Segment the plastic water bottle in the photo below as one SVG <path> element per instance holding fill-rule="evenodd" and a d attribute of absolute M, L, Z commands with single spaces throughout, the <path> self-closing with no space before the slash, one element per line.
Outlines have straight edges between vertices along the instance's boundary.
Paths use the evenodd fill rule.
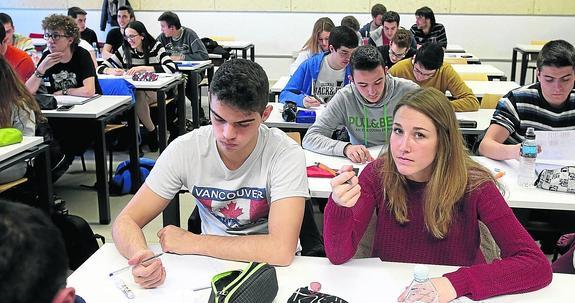
<path fill-rule="evenodd" d="M 99 58 L 100 55 L 98 46 L 96 42 L 93 42 L 92 45 L 96 58 Z"/>
<path fill-rule="evenodd" d="M 536 178 L 535 171 L 535 164 L 538 150 L 537 145 L 535 140 L 536 138 L 534 128 L 528 127 L 526 132 L 525 139 L 521 145 L 521 153 L 519 169 L 518 180 L 519 185 L 526 187 L 533 187 Z"/>
<path fill-rule="evenodd" d="M 427 266 L 423 265 L 416 265 L 414 269 L 414 278 L 412 282 L 408 287 L 408 291 L 403 302 L 416 303 L 438 303 L 438 295 L 437 291 L 435 287 L 431 282 L 429 278 L 429 270 Z"/>

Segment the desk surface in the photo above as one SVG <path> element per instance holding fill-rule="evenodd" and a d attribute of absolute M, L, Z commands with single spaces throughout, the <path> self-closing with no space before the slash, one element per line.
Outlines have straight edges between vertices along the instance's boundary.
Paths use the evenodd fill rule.
<path fill-rule="evenodd" d="M 472 90 L 475 96 L 479 98 L 486 94 L 504 95 L 510 91 L 521 86 L 513 81 L 473 81 L 467 80 L 469 81 L 465 81 L 466 85 Z"/>
<path fill-rule="evenodd" d="M 321 282 L 323 292 L 338 296 L 350 302 L 370 302 L 374 299 L 373 290 L 378 289 L 378 302 L 395 302 L 399 295 L 412 279 L 413 264 L 389 262 L 383 262 L 376 258 L 354 259 L 342 265 L 332 265 L 327 258 L 296 256 L 292 264 L 286 267 L 276 267 L 279 289 L 275 302 L 286 302 L 290 295 L 299 287 L 308 286 L 310 282 Z M 220 272 L 233 269 L 244 269 L 245 263 L 227 261 L 201 256 L 187 255 L 183 256 L 164 254 L 161 258 L 168 274 L 164 285 L 155 289 L 147 290 L 141 289 L 132 282 L 129 270 L 119 275 L 134 293 L 136 302 L 166 302 L 179 303 L 208 302 L 210 289 L 195 292 L 191 289 L 209 285 L 212 276 Z M 90 303 L 111 302 L 131 302 L 116 288 L 108 277 L 108 273 L 124 266 L 128 263 L 117 251 L 113 244 L 107 243 L 101 248 L 78 269 L 67 278 L 68 286 L 76 288 L 76 293 Z M 526 294 L 510 295 L 492 298 L 482 302 L 570 302 L 572 298 L 571 286 L 575 284 L 575 275 L 561 274 L 554 274 L 552 283 L 544 289 Z M 430 276 L 438 276 L 457 269 L 451 266 L 430 265 Z M 152 245 L 152 250 L 159 251 L 159 245 Z"/>
<path fill-rule="evenodd" d="M 131 96 L 109 96 L 105 95 L 94 99 L 84 104 L 74 106 L 71 110 L 67 111 L 47 110 L 42 110 L 42 113 L 47 117 L 74 118 L 97 118 L 121 106 L 121 105 L 130 103 L 132 98 Z"/>
<path fill-rule="evenodd" d="M 517 44 L 515 47 L 517 50 L 523 53 L 539 53 L 541 50 L 543 46 L 544 45 L 525 44 Z"/>
<path fill-rule="evenodd" d="M 233 40 L 235 41 L 216 41 L 219 45 L 225 48 L 239 48 L 239 49 L 248 47 L 253 46 L 253 43 L 248 41 L 237 41 Z"/>
<path fill-rule="evenodd" d="M 472 53 L 463 52 L 453 53 L 445 52 L 444 55 L 444 59 L 448 59 L 461 58 L 467 59 L 467 62 L 472 63 L 480 63 L 480 59 L 472 54 Z"/>
<path fill-rule="evenodd" d="M 466 51 L 462 46 L 455 44 L 447 44 L 447 46 L 445 52 L 448 53 L 465 53 Z"/>
<path fill-rule="evenodd" d="M 486 64 L 452 64 L 452 66 L 456 72 L 460 74 L 471 73 L 482 73 L 487 74 L 487 76 L 497 77 L 501 77 L 506 76 L 504 72 L 492 65 Z"/>
<path fill-rule="evenodd" d="M 102 74 L 98 75 L 98 78 L 103 79 L 107 79 L 122 78 L 126 80 L 132 84 L 138 89 L 160 89 L 171 83 L 180 79 L 182 74 L 176 73 L 177 74 L 158 73 L 159 77 L 156 81 L 136 81 L 132 80 L 132 76 L 127 75 L 121 76 L 110 75 Z"/>
<path fill-rule="evenodd" d="M 3 161 L 11 157 L 40 144 L 43 142 L 43 137 L 29 136 L 24 136 L 22 142 L 15 144 L 0 147 L 0 161 Z"/>
<path fill-rule="evenodd" d="M 479 111 L 473 112 L 457 112 L 456 115 L 459 120 L 472 120 L 477 121 L 477 127 L 472 129 L 470 128 L 462 128 L 461 131 L 465 134 L 478 134 L 483 132 L 489 127 L 491 118 L 495 109 L 480 109 Z M 272 106 L 273 110 L 265 123 L 269 127 L 274 127 L 286 129 L 307 129 L 314 123 L 302 123 L 288 122 L 284 121 L 281 112 L 283 109 L 284 104 L 273 102 L 267 104 Z M 324 107 L 322 106 L 315 110 L 318 118 Z"/>
<path fill-rule="evenodd" d="M 536 188 L 525 188 L 518 185 L 517 178 L 517 171 L 520 163 L 516 160 L 497 161 L 483 157 L 471 157 L 476 161 L 493 171 L 497 168 L 504 171 L 505 175 L 499 179 L 506 189 L 505 197 L 510 207 L 536 209 L 559 210 L 564 210 L 575 211 L 575 195 L 571 193 L 565 193 L 557 192 Z"/>
<path fill-rule="evenodd" d="M 179 70 L 184 71 L 192 71 L 200 69 L 211 64 L 213 62 L 210 60 L 205 60 L 201 61 L 175 61 L 176 64 Z"/>

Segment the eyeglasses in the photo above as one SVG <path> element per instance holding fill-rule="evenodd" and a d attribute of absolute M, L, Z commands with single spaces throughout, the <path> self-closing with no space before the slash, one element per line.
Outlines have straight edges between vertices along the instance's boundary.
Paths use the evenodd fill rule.
<path fill-rule="evenodd" d="M 436 70 L 431 71 L 433 72 L 426 73 L 422 72 L 419 67 L 415 64 L 414 63 L 413 69 L 414 73 L 416 73 L 423 77 L 428 78 L 432 77 L 436 72 Z"/>
<path fill-rule="evenodd" d="M 128 41 L 129 40 L 135 41 L 134 40 L 135 38 L 139 36 L 140 35 L 126 35 L 125 34 L 124 39 Z"/>
<path fill-rule="evenodd" d="M 390 48 L 389 50 L 389 54 L 390 58 L 392 56 L 396 58 L 401 59 L 405 57 L 407 53 L 407 50 L 403 53 L 400 54 L 396 53 Z"/>
<path fill-rule="evenodd" d="M 51 39 L 50 38 L 54 41 L 56 41 L 60 39 L 62 37 L 70 37 L 70 36 L 57 33 L 45 33 L 44 35 L 44 39 L 47 40 Z"/>

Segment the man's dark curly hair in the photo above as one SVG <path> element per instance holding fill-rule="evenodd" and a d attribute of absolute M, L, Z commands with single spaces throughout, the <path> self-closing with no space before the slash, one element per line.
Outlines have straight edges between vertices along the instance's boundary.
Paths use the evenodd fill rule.
<path fill-rule="evenodd" d="M 262 67 L 258 64 L 252 61 L 244 59 L 235 59 L 226 62 L 219 67 L 214 76 L 210 86 L 210 94 L 222 102 L 243 112 L 257 112 L 262 114 L 266 107 L 268 102 L 269 86 L 268 78 Z"/>

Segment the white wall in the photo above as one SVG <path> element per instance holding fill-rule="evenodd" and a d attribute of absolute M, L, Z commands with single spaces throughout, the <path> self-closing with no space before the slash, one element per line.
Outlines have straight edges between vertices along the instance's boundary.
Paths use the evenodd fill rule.
<path fill-rule="evenodd" d="M 316 19 L 323 16 L 329 16 L 337 25 L 346 14 L 336 14 L 264 12 L 178 12 L 183 25 L 193 28 L 200 37 L 211 36 L 234 36 L 236 40 L 247 40 L 256 44 L 256 59 L 265 69 L 270 79 L 276 79 L 283 75 L 287 75 L 293 52 L 299 49 L 311 33 L 311 29 Z M 437 15 L 436 19 L 445 25 L 449 43 L 458 44 L 487 63 L 495 65 L 510 75 L 510 63 L 513 45 L 520 43 L 528 43 L 532 40 L 564 39 L 575 43 L 575 16 L 517 16 L 495 15 Z M 13 17 L 18 33 L 41 32 L 41 20 L 47 15 L 53 13 L 65 13 L 65 11 L 49 10 L 34 10 L 26 9 L 5 11 Z M 157 19 L 161 12 L 153 11 L 140 11 L 136 13 L 137 19 L 145 23 L 152 36 L 159 34 L 160 30 Z M 105 41 L 105 34 L 99 31 L 100 11 L 88 11 L 88 26 L 96 31 L 101 41 Z M 401 18 L 403 27 L 409 28 L 414 22 L 414 16 L 402 14 Z M 369 14 L 355 14 L 361 25 L 371 20 Z"/>

